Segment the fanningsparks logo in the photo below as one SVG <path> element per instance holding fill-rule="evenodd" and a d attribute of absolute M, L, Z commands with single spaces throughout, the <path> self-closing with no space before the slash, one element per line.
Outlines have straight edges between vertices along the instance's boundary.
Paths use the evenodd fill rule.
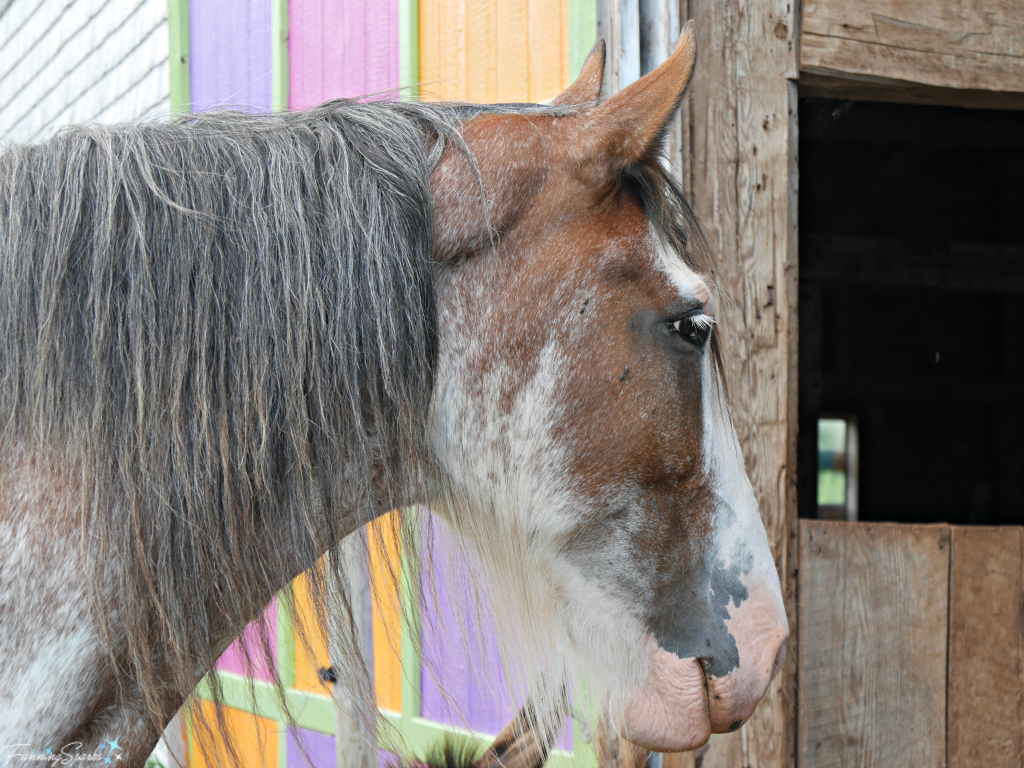
<path fill-rule="evenodd" d="M 119 739 L 105 741 L 95 750 L 88 752 L 82 751 L 83 743 L 73 742 L 62 747 L 56 751 L 50 748 L 40 751 L 26 744 L 7 745 L 0 747 L 0 765 L 12 765 L 24 763 L 40 763 L 50 765 L 68 765 L 84 763 L 101 764 L 115 764 L 122 760 L 123 750 L 118 743 Z"/>

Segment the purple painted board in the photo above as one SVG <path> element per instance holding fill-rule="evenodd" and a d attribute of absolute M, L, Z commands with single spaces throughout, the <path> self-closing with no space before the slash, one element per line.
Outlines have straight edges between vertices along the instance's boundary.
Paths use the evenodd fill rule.
<path fill-rule="evenodd" d="M 459 612 L 452 605 L 465 604 L 475 599 L 465 577 L 447 574 L 434 588 L 424 584 L 424 603 L 422 607 L 422 632 L 423 666 L 421 677 L 421 716 L 426 719 L 470 729 L 485 734 L 496 735 L 514 716 L 522 702 L 513 704 L 504 685 L 500 682 L 501 662 L 492 621 L 485 621 L 483 642 L 478 644 L 475 628 L 460 625 Z M 557 743 L 559 749 L 572 750 L 572 721 L 568 721 Z M 441 558 L 445 556 L 446 546 L 437 524 L 432 547 Z M 479 658 L 476 652 L 482 646 L 486 657 Z"/>
<path fill-rule="evenodd" d="M 332 98 L 361 96 L 394 88 L 399 85 L 398 64 L 398 0 L 292 0 L 289 4 L 289 109 L 305 109 Z"/>
<path fill-rule="evenodd" d="M 217 662 L 217 668 L 222 671 L 232 672 L 241 675 L 250 675 L 255 679 L 272 681 L 273 677 L 260 650 L 259 635 L 255 626 L 251 623 L 242 634 L 246 639 L 253 667 L 249 669 L 246 664 L 244 655 L 237 640 L 232 643 Z M 276 659 L 277 649 L 277 606 L 275 597 L 265 612 L 268 627 L 270 646 Z"/>
<path fill-rule="evenodd" d="M 335 737 L 306 729 L 298 729 L 303 748 L 301 749 L 293 732 L 289 729 L 287 736 L 287 768 L 336 768 Z"/>
<path fill-rule="evenodd" d="M 217 107 L 237 107 L 267 112 L 272 108 L 271 0 L 189 0 L 190 72 L 192 107 L 194 112 Z"/>

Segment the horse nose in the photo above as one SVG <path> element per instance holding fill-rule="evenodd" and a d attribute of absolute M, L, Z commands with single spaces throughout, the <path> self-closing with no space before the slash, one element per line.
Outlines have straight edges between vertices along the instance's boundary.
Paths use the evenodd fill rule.
<path fill-rule="evenodd" d="M 780 671 L 786 656 L 786 644 L 789 633 L 787 621 L 782 617 L 770 619 L 739 634 L 736 639 L 740 657 L 740 665 L 723 677 L 708 677 L 708 698 L 712 733 L 720 733 L 735 731 L 748 719 Z"/>

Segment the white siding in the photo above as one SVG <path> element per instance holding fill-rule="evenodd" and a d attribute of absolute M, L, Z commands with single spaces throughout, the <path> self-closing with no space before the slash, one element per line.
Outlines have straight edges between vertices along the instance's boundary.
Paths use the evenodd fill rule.
<path fill-rule="evenodd" d="M 31 140 L 45 135 L 62 124 L 93 121 L 110 122 L 169 113 L 169 88 L 167 0 L 11 0 L 6 10 L 0 13 L 0 139 Z"/>

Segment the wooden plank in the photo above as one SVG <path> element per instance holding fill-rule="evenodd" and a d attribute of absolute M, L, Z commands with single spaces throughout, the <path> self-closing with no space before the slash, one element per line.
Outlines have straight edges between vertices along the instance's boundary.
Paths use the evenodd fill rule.
<path fill-rule="evenodd" d="M 191 109 L 191 99 L 189 61 L 189 0 L 168 0 L 169 56 L 169 69 L 170 105 L 172 114 L 188 113 Z"/>
<path fill-rule="evenodd" d="M 497 41 L 496 15 L 497 11 L 495 0 L 479 0 L 468 5 L 468 77 L 467 90 L 469 98 L 474 101 L 495 102 L 498 98 L 498 81 L 496 47 Z"/>
<path fill-rule="evenodd" d="M 800 62 L 800 72 L 888 84 L 906 83 L 931 87 L 1024 93 L 1024 5 L 1017 0 L 975 0 L 967 4 L 956 0 L 805 0 L 803 11 Z"/>
<path fill-rule="evenodd" d="M 401 608 L 393 569 L 399 564 L 398 513 L 393 512 L 371 524 L 369 536 L 370 570 L 372 589 L 373 618 L 372 623 L 374 677 L 378 707 L 396 712 L 402 712 L 402 631 Z"/>
<path fill-rule="evenodd" d="M 278 750 L 279 730 L 278 723 L 226 705 L 222 710 L 225 725 L 240 765 L 278 768 L 280 763 Z M 190 744 L 189 765 L 193 768 L 212 768 L 232 764 L 230 757 L 232 753 L 219 730 L 217 711 L 214 705 L 206 700 L 197 705 L 201 711 L 202 722 L 194 716 L 190 725 Z"/>
<path fill-rule="evenodd" d="M 497 38 L 498 102 L 520 102 L 529 100 L 529 47 L 528 4 L 527 0 L 502 0 L 497 7 Z"/>
<path fill-rule="evenodd" d="M 419 60 L 420 56 L 419 45 L 419 5 L 417 0 L 398 0 L 397 16 L 398 32 L 398 74 L 403 100 L 415 101 L 419 99 Z"/>
<path fill-rule="evenodd" d="M 1020 768 L 1024 756 L 1024 649 L 1022 641 L 1022 569 L 1024 562 L 1022 547 L 1022 529 L 1015 527 L 953 527 L 950 570 L 948 767 Z"/>
<path fill-rule="evenodd" d="M 950 528 L 946 525 L 908 525 L 835 522 L 800 520 L 799 620 L 801 633 L 799 685 L 798 759 L 802 768 L 849 765 L 939 767 L 946 766 L 945 724 L 950 552 Z"/>
<path fill-rule="evenodd" d="M 289 30 L 289 17 L 288 0 L 271 0 L 271 44 L 272 110 L 277 111 L 287 110 L 289 102 L 289 52 L 288 48 Z"/>
<path fill-rule="evenodd" d="M 596 41 L 597 37 L 597 0 L 568 0 L 569 28 L 569 65 L 570 69 L 569 82 L 573 81 L 578 75 L 586 58 Z"/>
<path fill-rule="evenodd" d="M 782 583 L 792 636 L 786 665 L 747 725 L 734 734 L 714 736 L 703 766 L 750 765 L 781 767 L 794 765 L 795 689 L 797 630 L 794 595 L 797 562 L 795 474 L 796 394 L 796 349 L 795 146 L 796 93 L 787 80 L 797 74 L 795 4 L 782 0 L 748 3 L 737 0 L 690 0 L 687 11 L 697 24 L 698 62 L 690 92 L 688 154 L 682 165 L 688 174 L 682 185 L 690 190 L 696 211 L 707 226 L 710 242 L 722 262 L 719 276 L 722 292 L 730 297 L 719 317 L 733 417 Z"/>
<path fill-rule="evenodd" d="M 418 0 L 418 79 L 421 84 L 419 96 L 425 100 L 432 100 L 437 98 L 437 89 L 439 54 L 439 0 Z"/>

